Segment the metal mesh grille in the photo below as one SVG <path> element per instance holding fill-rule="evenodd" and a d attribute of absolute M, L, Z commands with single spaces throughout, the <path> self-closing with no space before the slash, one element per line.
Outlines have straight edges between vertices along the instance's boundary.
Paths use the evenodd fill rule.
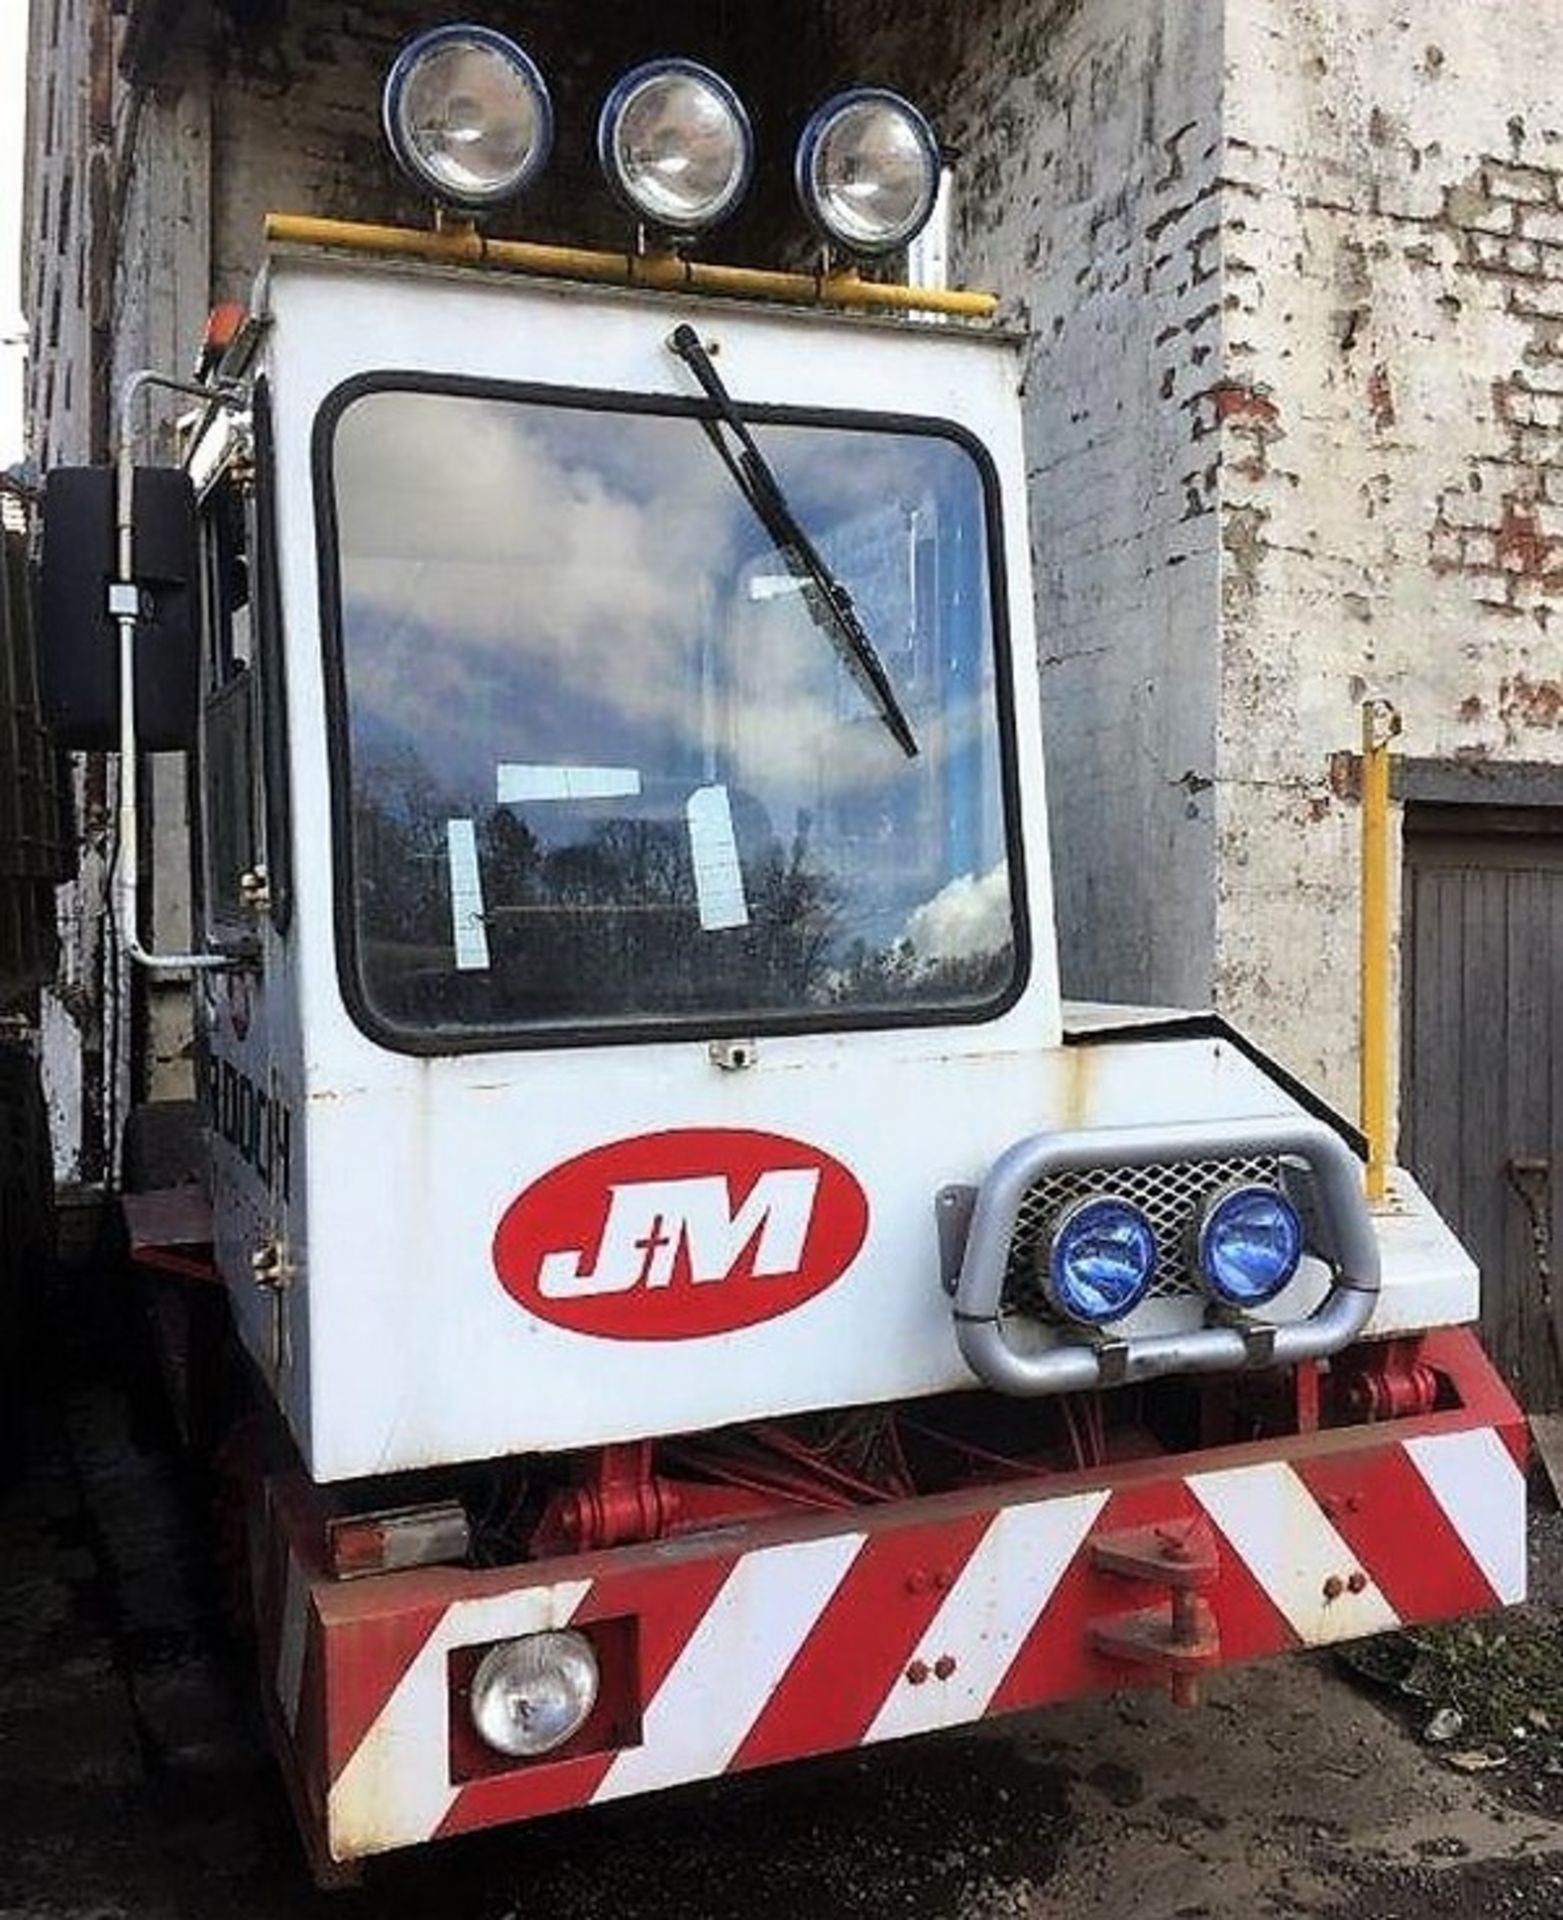
<path fill-rule="evenodd" d="M 1167 1163 L 1138 1167 L 1102 1167 L 1054 1175 L 1032 1186 L 1020 1208 L 1007 1265 L 1003 1304 L 1007 1310 L 1032 1315 L 1051 1314 L 1037 1279 L 1038 1248 L 1045 1247 L 1047 1227 L 1062 1207 L 1088 1195 L 1109 1194 L 1138 1206 L 1151 1222 L 1157 1245 L 1157 1268 L 1147 1299 L 1165 1299 L 1203 1291 L 1188 1262 L 1189 1231 L 1205 1198 L 1213 1191 L 1235 1184 L 1280 1185 L 1280 1158 L 1273 1154 Z"/>

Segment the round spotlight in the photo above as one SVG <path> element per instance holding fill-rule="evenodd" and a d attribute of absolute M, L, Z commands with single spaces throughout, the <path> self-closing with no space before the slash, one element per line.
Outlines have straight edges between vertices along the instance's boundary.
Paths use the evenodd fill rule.
<path fill-rule="evenodd" d="M 480 1737 L 494 1750 L 517 1757 L 532 1757 L 550 1752 L 567 1742 L 587 1720 L 598 1697 L 599 1667 L 590 1641 L 578 1631 L 561 1630 L 539 1633 L 496 1645 L 484 1656 L 473 1675 L 469 1699 L 473 1724 Z"/>
<path fill-rule="evenodd" d="M 1208 1290 L 1223 1303 L 1243 1310 L 1262 1306 L 1278 1295 L 1295 1275 L 1303 1253 L 1303 1228 L 1297 1211 L 1282 1193 L 1270 1187 L 1254 1185 L 1229 1188 L 1212 1196 L 1203 1210 L 1197 1233 L 1197 1263 Z"/>
<path fill-rule="evenodd" d="M 597 135 L 599 159 L 609 183 L 632 213 L 649 225 L 674 237 L 693 236 L 725 218 L 743 197 L 753 170 L 753 137 L 748 115 L 734 90 L 719 75 L 692 61 L 666 58 L 641 65 L 622 77 L 607 98 L 599 116 Z"/>
<path fill-rule="evenodd" d="M 1090 1326 L 1103 1326 L 1128 1314 L 1145 1297 L 1156 1271 L 1157 1249 L 1153 1228 L 1143 1212 L 1128 1202 L 1107 1196 L 1081 1198 L 1062 1210 L 1054 1221 L 1041 1260 L 1040 1282 L 1049 1304 L 1064 1318 Z"/>
<path fill-rule="evenodd" d="M 877 256 L 905 246 L 921 231 L 932 214 L 939 189 L 941 156 L 934 133 L 920 110 L 895 93 L 879 88 L 859 88 L 835 96 L 817 110 L 803 130 L 795 160 L 795 180 L 805 211 L 824 237 L 852 253 Z"/>
<path fill-rule="evenodd" d="M 400 52 L 387 77 L 382 101 L 385 133 L 396 160 L 415 181 L 441 202 L 476 210 L 510 199 L 526 188 L 545 164 L 553 139 L 553 111 L 546 84 L 532 60 L 511 39 L 486 27 L 462 24 L 439 27 L 412 40 Z"/>

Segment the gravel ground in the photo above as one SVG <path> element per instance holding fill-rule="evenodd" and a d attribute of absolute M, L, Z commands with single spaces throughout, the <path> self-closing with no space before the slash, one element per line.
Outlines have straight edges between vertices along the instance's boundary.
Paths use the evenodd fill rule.
<path fill-rule="evenodd" d="M 0 1498 L 0 1920 L 543 1920 L 729 1920 L 788 1911 L 802 1920 L 1250 1920 L 1309 1915 L 1318 1920 L 1556 1920 L 1563 1911 L 1563 1827 L 1541 1744 L 1490 1774 L 1464 1775 L 1419 1737 L 1430 1702 L 1356 1684 L 1332 1658 L 1294 1659 L 1217 1677 L 1205 1709 L 1181 1712 L 1156 1693 L 1085 1702 L 948 1737 L 697 1788 L 373 1863 L 360 1890 L 322 1896 L 309 1885 L 278 1784 L 249 1715 L 247 1683 L 224 1645 L 206 1575 L 201 1520 L 172 1460 L 89 1350 L 31 1408 L 31 1467 Z M 1491 1629 L 1517 1637 L 1555 1635 L 1563 1586 L 1563 1526 L 1554 1515 L 1536 1526 L 1541 1603 Z"/>

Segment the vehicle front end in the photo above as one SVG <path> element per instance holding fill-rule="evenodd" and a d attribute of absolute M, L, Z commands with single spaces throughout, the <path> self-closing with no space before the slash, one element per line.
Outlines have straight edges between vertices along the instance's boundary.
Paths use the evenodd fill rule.
<path fill-rule="evenodd" d="M 417 234 L 280 220 L 251 311 L 220 364 L 200 432 L 208 626 L 203 747 L 211 965 L 197 993 L 213 1144 L 214 1257 L 279 1434 L 247 1467 L 254 1597 L 276 1741 L 317 1863 L 1141 1682 L 1190 1698 L 1221 1664 L 1513 1602 L 1524 1594 L 1524 1425 L 1474 1339 L 1475 1268 L 1405 1173 L 1369 1202 L 1358 1134 L 1217 1018 L 1064 1005 L 1053 907 L 1017 344 L 986 327 L 886 316 L 920 299 L 880 281 L 695 269 L 677 249 L 615 259 L 488 243 L 470 226 Z M 694 189 L 635 173 L 635 116 L 663 74 L 629 76 L 602 137 L 631 197 Z M 800 151 L 827 219 L 830 151 L 879 100 L 851 97 Z M 699 68 L 672 76 L 719 115 L 733 109 Z M 391 124 L 421 83 L 414 63 L 387 96 Z"/>

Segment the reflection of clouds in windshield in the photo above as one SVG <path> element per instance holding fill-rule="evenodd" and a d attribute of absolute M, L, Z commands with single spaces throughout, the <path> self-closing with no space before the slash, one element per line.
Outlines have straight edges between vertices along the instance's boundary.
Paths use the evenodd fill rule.
<path fill-rule="evenodd" d="M 355 401 L 338 426 L 336 464 L 350 688 L 356 712 L 419 741 L 442 780 L 480 791 L 484 756 L 514 758 L 526 741 L 564 757 L 686 758 L 710 747 L 713 731 L 707 697 L 717 691 L 734 715 L 723 745 L 753 788 L 783 807 L 884 783 L 907 765 L 795 591 L 766 604 L 750 603 L 736 585 L 745 559 L 771 550 L 698 428 L 689 420 L 504 406 L 455 396 L 396 393 Z M 896 499 L 921 500 L 938 477 L 948 486 L 967 457 L 948 443 L 857 433 L 844 459 L 841 436 L 800 428 L 764 428 L 761 435 L 801 513 L 819 533 L 871 508 L 891 520 Z M 927 778 L 953 738 L 981 724 L 976 710 L 927 718 L 920 775 Z M 907 571 L 893 540 L 880 543 L 881 570 Z M 870 614 L 874 582 L 854 582 Z M 875 636 L 886 655 L 904 634 Z M 702 634 L 714 626 L 720 644 L 702 649 Z"/>
<path fill-rule="evenodd" d="M 666 502 L 669 479 L 654 447 L 645 447 L 642 489 L 660 502 L 658 510 L 610 486 L 593 465 L 560 457 L 517 409 L 438 396 L 396 395 L 357 402 L 343 417 L 337 440 L 337 483 L 346 597 L 374 640 L 352 652 L 353 694 L 389 721 L 416 729 L 428 721 L 430 700 L 496 698 L 508 689 L 530 696 L 537 685 L 536 656 L 545 657 L 550 678 L 641 721 L 666 720 L 688 696 L 684 676 L 645 675 L 647 659 L 685 656 L 699 622 L 698 585 L 703 570 L 725 551 L 732 516 L 721 473 L 679 475 L 675 511 Z M 614 424 L 632 442 L 642 422 L 624 420 Z M 398 630 L 414 637 L 411 649 L 394 647 Z"/>
<path fill-rule="evenodd" d="M 921 961 L 958 960 L 1002 951 L 1011 936 L 1009 888 L 1006 863 L 1001 862 L 979 878 L 967 872 L 948 882 L 935 897 L 916 908 L 907 918 L 903 936 Z"/>
<path fill-rule="evenodd" d="M 756 429 L 799 519 L 851 596 L 921 749 L 906 757 L 799 583 L 693 418 L 389 391 L 354 400 L 338 422 L 335 466 L 358 928 L 367 993 L 395 1020 L 478 1024 L 695 1012 L 981 1003 L 1008 979 L 1011 947 L 980 480 L 963 449 L 936 438 L 823 425 Z M 725 788 L 745 906 L 742 922 L 703 924 L 687 808 L 692 793 Z M 488 964 L 464 966 L 452 936 L 453 820 L 483 887 Z M 502 767 L 631 769 L 604 795 L 500 792 Z"/>
<path fill-rule="evenodd" d="M 915 500 L 926 492 L 970 484 L 970 458 L 952 442 L 934 438 L 865 433 L 854 436 L 850 458 L 842 459 L 840 441 L 810 428 L 762 426 L 756 430 L 759 442 L 798 512 L 819 511 L 836 520 L 869 513 L 899 499 Z"/>
<path fill-rule="evenodd" d="M 801 593 L 736 605 L 730 621 L 734 660 L 733 679 L 742 697 L 735 705 L 733 750 L 746 780 L 762 793 L 771 788 L 815 799 L 884 784 L 909 764 L 864 694 L 838 664 L 834 643 L 812 620 Z M 919 740 L 922 774 L 926 777 L 941 758 L 944 734 L 939 716 L 930 716 Z"/>

